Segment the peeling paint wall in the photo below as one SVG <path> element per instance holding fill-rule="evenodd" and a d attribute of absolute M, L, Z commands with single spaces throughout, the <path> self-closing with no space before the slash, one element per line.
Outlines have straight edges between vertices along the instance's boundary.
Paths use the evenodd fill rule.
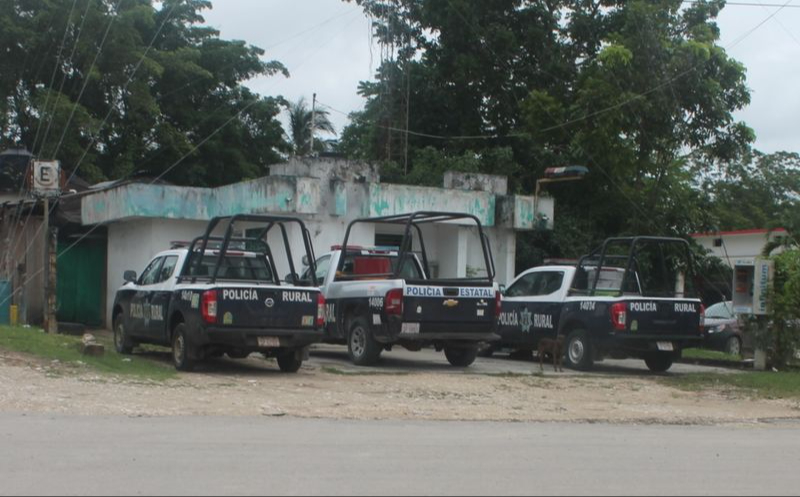
<path fill-rule="evenodd" d="M 310 231 L 318 256 L 328 252 L 331 246 L 341 244 L 348 224 L 358 218 L 392 215 L 424 210 L 468 213 L 477 216 L 492 244 L 498 281 L 507 284 L 515 276 L 516 231 L 543 229 L 540 221 L 542 213 L 549 218 L 548 228 L 552 228 L 554 204 L 551 198 L 541 198 L 536 212 L 536 199 L 525 196 L 505 196 L 503 178 L 477 175 L 451 175 L 447 180 L 455 189 L 431 188 L 379 183 L 379 173 L 374 166 L 337 161 L 296 161 L 272 167 L 273 176 L 214 189 L 192 188 L 158 185 L 131 184 L 87 195 L 82 198 L 82 220 L 85 225 L 108 223 L 108 313 L 116 290 L 122 283 L 122 272 L 128 268 L 140 272 L 155 254 L 170 247 L 169 242 L 178 239 L 191 239 L 202 234 L 207 221 L 216 216 L 227 216 L 244 213 L 288 215 L 302 218 Z M 485 265 L 480 244 L 471 223 L 465 222 L 463 226 L 425 226 L 423 230 L 430 261 L 440 276 L 464 276 L 469 272 L 485 275 Z M 352 234 L 350 244 L 368 246 L 375 244 L 376 233 L 387 234 L 403 232 L 401 228 L 390 226 L 359 225 Z M 294 236 L 291 242 L 296 268 L 300 271 L 304 248 L 300 236 Z M 288 273 L 288 262 L 281 255 L 278 264 Z M 269 242 L 282 244 L 282 240 L 272 237 Z"/>
<path fill-rule="evenodd" d="M 386 184 L 370 184 L 369 217 L 387 216 L 419 211 L 432 211 L 461 212 L 471 214 L 477 217 L 484 226 L 490 227 L 495 225 L 496 197 L 490 193 L 480 192 L 467 192 L 451 190 L 444 193 L 443 189 Z"/>

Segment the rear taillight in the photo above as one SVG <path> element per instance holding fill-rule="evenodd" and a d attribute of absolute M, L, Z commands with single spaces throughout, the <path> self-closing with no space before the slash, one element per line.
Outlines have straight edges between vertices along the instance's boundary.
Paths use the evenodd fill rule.
<path fill-rule="evenodd" d="M 495 315 L 498 319 L 502 313 L 502 296 L 501 292 L 497 291 L 495 300 L 496 300 Z"/>
<path fill-rule="evenodd" d="M 325 298 L 322 294 L 318 294 L 318 309 L 316 323 L 317 327 L 323 327 L 326 322 L 326 302 Z"/>
<path fill-rule="evenodd" d="M 217 290 L 210 290 L 202 293 L 202 300 L 201 311 L 203 319 L 206 323 L 213 324 L 217 322 Z"/>
<path fill-rule="evenodd" d="M 386 294 L 384 305 L 384 311 L 387 316 L 403 316 L 403 304 L 404 294 L 402 289 L 393 289 Z"/>
<path fill-rule="evenodd" d="M 701 304 L 700 309 L 700 320 L 699 329 L 702 334 L 705 330 L 705 319 L 706 309 L 705 305 Z"/>
<path fill-rule="evenodd" d="M 611 306 L 611 318 L 612 324 L 614 329 L 620 331 L 625 331 L 627 327 L 627 303 L 616 303 Z"/>

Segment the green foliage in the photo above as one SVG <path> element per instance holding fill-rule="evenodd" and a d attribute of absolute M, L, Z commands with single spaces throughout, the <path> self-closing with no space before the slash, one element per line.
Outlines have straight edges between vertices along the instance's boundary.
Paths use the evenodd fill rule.
<path fill-rule="evenodd" d="M 93 371 L 106 374 L 161 381 L 176 377 L 174 369 L 169 366 L 151 361 L 140 357 L 124 357 L 119 355 L 113 350 L 113 346 L 109 340 L 105 340 L 106 354 L 102 357 L 93 357 L 83 356 L 80 352 L 81 338 L 60 335 L 49 335 L 38 329 L 31 329 L 0 327 L 0 349 L 8 350 L 28 354 L 49 361 L 58 360 L 62 365 L 72 368 L 88 367 Z"/>
<path fill-rule="evenodd" d="M 800 250 L 791 250 L 775 257 L 775 277 L 774 288 L 770 301 L 772 313 L 769 334 L 774 363 L 782 367 L 794 358 L 795 354 L 800 348 Z"/>
<path fill-rule="evenodd" d="M 798 233 L 800 217 L 800 155 L 796 153 L 780 152 L 769 154 L 755 152 L 745 155 L 741 160 L 728 163 L 721 167 L 710 166 L 701 163 L 694 166 L 698 173 L 704 170 L 709 171 L 699 187 L 707 194 L 711 207 L 711 223 L 717 229 L 722 231 L 744 229 L 756 229 L 785 227 L 793 234 Z"/>
<path fill-rule="evenodd" d="M 298 156 L 308 155 L 311 151 L 312 134 L 312 130 L 334 135 L 336 134 L 335 129 L 329 118 L 329 112 L 323 109 L 312 110 L 307 104 L 305 99 L 301 99 L 297 102 L 288 104 L 288 110 L 290 121 L 290 138 L 293 149 L 293 153 Z M 314 134 L 314 147 L 315 151 L 323 151 L 329 143 L 322 140 Z M 314 126 L 311 125 L 313 120 Z"/>
<path fill-rule="evenodd" d="M 7 0 L 0 7 L 0 68 L 0 148 L 22 144 L 42 158 L 58 158 L 68 171 L 75 171 L 90 181 L 124 178 L 134 174 L 157 176 L 183 158 L 182 164 L 164 178 L 179 184 L 214 186 L 263 175 L 289 149 L 278 121 L 282 100 L 260 97 L 240 85 L 255 76 L 289 75 L 279 62 L 262 60 L 264 51 L 240 41 L 220 40 L 218 31 L 202 26 L 201 12 L 212 4 L 204 0 L 165 0 L 157 5 L 152 0 L 124 0 L 118 3 L 98 0 Z"/>
<path fill-rule="evenodd" d="M 795 372 L 775 373 L 770 373 L 712 374 L 690 374 L 671 377 L 660 381 L 670 386 L 690 391 L 718 390 L 770 399 L 800 399 L 800 373 Z"/>
<path fill-rule="evenodd" d="M 490 157 L 495 150 L 506 150 L 512 164 L 499 168 L 510 173 L 511 192 L 532 195 L 547 166 L 586 165 L 592 170 L 584 182 L 549 185 L 548 192 L 557 200 L 558 216 L 555 233 L 521 236 L 517 263 L 525 266 L 544 257 L 576 257 L 608 236 L 623 234 L 684 235 L 710 226 L 710 198 L 694 186 L 697 172 L 686 160 L 686 149 L 710 161 L 731 161 L 747 150 L 754 137 L 751 130 L 733 118 L 733 112 L 749 104 L 744 68 L 718 45 L 720 32 L 714 20 L 725 3 L 718 0 L 700 2 L 687 7 L 677 0 L 582 2 L 565 1 L 539 2 L 464 0 L 356 0 L 375 20 L 375 35 L 385 49 L 374 82 L 361 83 L 360 92 L 368 101 L 343 134 L 342 150 L 351 157 L 404 165 L 388 169 L 391 180 L 422 184 L 436 184 L 443 169 L 493 171 L 489 161 L 475 161 L 473 157 Z"/>

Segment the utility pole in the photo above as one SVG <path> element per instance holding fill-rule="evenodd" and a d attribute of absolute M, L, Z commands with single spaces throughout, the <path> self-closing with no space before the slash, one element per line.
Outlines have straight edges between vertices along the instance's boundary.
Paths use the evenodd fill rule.
<path fill-rule="evenodd" d="M 57 239 L 56 230 L 50 228 L 50 197 L 57 199 L 60 193 L 61 183 L 61 169 L 59 161 L 34 161 L 33 166 L 31 186 L 32 194 L 43 199 L 43 249 L 44 255 L 43 259 L 44 279 L 43 320 L 45 333 L 54 334 L 58 333 L 58 326 L 56 314 L 57 298 L 56 294 L 57 288 Z"/>
<path fill-rule="evenodd" d="M 313 156 L 314 152 L 315 136 L 316 114 L 316 105 L 317 95 L 318 94 L 314 93 L 312 103 L 312 117 L 310 125 L 311 129 L 310 150 L 309 154 Z"/>
<path fill-rule="evenodd" d="M 49 219 L 50 215 L 50 200 L 46 196 L 43 201 L 44 205 L 43 220 L 43 232 L 44 258 L 43 263 L 45 279 L 44 286 L 44 328 L 47 334 L 54 334 L 58 333 L 56 313 L 57 262 L 56 251 L 57 239 L 55 233 L 55 228 L 51 231 Z"/>

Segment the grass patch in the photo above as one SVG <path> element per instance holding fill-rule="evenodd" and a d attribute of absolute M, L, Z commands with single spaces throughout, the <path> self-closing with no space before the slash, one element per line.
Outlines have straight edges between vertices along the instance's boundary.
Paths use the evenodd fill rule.
<path fill-rule="evenodd" d="M 357 371 L 345 371 L 335 367 L 329 366 L 323 366 L 321 369 L 324 373 L 341 376 L 407 376 L 412 373 L 406 372 L 392 372 L 370 371 L 365 371 L 361 372 Z"/>
<path fill-rule="evenodd" d="M 732 362 L 741 362 L 742 360 L 741 356 L 730 355 L 723 352 L 701 349 L 687 349 L 683 351 L 682 357 L 685 359 L 725 361 Z"/>
<path fill-rule="evenodd" d="M 97 340 L 106 347 L 105 355 L 99 358 L 83 356 L 80 351 L 81 338 L 62 335 L 49 335 L 38 329 L 32 328 L 20 328 L 0 327 L 0 349 L 28 354 L 51 361 L 57 360 L 64 365 L 77 366 L 84 364 L 93 370 L 102 373 L 159 381 L 167 380 L 176 377 L 176 372 L 172 367 L 135 356 L 128 357 L 117 354 L 112 345 L 105 340 Z"/>
<path fill-rule="evenodd" d="M 752 372 L 754 373 L 730 374 L 691 374 L 662 379 L 666 385 L 688 391 L 701 391 L 709 389 L 724 389 L 768 399 L 800 399 L 800 372 L 784 372 L 780 373 L 768 372 Z"/>

